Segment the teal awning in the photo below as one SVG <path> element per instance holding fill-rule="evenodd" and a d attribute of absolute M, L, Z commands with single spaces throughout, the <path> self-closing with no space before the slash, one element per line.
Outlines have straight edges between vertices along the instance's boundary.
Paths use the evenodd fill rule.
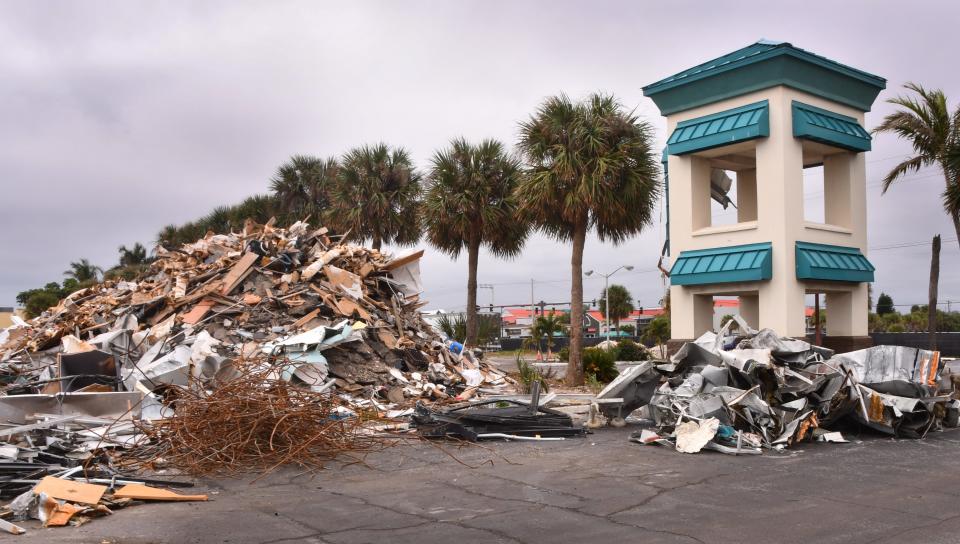
<path fill-rule="evenodd" d="M 710 115 L 680 122 L 667 141 L 667 152 L 671 155 L 680 155 L 732 144 L 769 135 L 769 123 L 768 100 L 759 102 Z"/>
<path fill-rule="evenodd" d="M 671 270 L 670 279 L 672 285 L 695 285 L 763 280 L 771 279 L 772 273 L 772 243 L 761 243 L 681 252 Z"/>
<path fill-rule="evenodd" d="M 873 282 L 875 268 L 863 255 L 858 248 L 801 242 L 796 242 L 796 271 L 798 279 L 811 279 L 853 282 Z"/>
<path fill-rule="evenodd" d="M 871 136 L 859 123 L 856 119 L 799 102 L 792 101 L 793 133 L 795 137 L 807 139 L 857 152 L 869 151 L 871 147 Z"/>

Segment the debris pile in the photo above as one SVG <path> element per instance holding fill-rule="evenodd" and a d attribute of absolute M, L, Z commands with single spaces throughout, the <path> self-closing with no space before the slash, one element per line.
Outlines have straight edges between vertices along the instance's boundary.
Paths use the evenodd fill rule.
<path fill-rule="evenodd" d="M 185 385 L 191 377 L 212 385 L 229 375 L 234 362 L 266 354 L 276 359 L 284 380 L 317 389 L 326 388 L 330 377 L 337 392 L 372 400 L 367 407 L 418 397 L 445 398 L 466 387 L 506 385 L 504 375 L 470 356 L 451 353 L 421 317 L 419 262 L 422 251 L 395 259 L 360 245 L 334 243 L 323 228 L 313 230 L 299 221 L 287 229 L 249 224 L 241 234 L 213 234 L 175 250 L 162 249 L 146 274 L 137 281 L 110 281 L 74 293 L 25 327 L 10 329 L 0 349 L 0 375 L 8 384 L 7 393 L 78 391 L 92 385 L 114 386 L 114 390 L 154 390 L 164 385 Z"/>
<path fill-rule="evenodd" d="M 828 430 L 848 419 L 897 437 L 921 438 L 929 431 L 956 425 L 960 401 L 940 391 L 939 352 L 885 345 L 839 355 L 804 341 L 780 337 L 770 329 L 755 331 L 737 318 L 741 335 L 734 349 L 721 349 L 730 324 L 719 334 L 710 333 L 682 346 L 669 362 L 662 364 L 645 363 L 599 394 L 600 398 L 631 389 L 635 405 L 646 405 L 656 427 L 634 433 L 633 442 L 667 445 L 691 454 L 706 449 L 737 454 L 759 454 L 764 449 L 782 449 L 806 439 L 843 442 L 842 434 Z"/>
<path fill-rule="evenodd" d="M 283 230 L 270 223 L 262 226 L 249 222 L 241 233 L 213 234 L 179 248 L 159 248 L 157 257 L 136 281 L 111 280 L 77 291 L 34 320 L 0 332 L 0 491 L 5 499 L 30 490 L 46 475 L 69 481 L 85 479 L 96 463 L 123 470 L 169 466 L 195 474 L 266 470 L 290 461 L 312 469 L 342 453 L 362 453 L 380 446 L 359 421 L 412 414 L 414 404 L 468 399 L 481 390 L 498 392 L 513 381 L 468 350 L 453 350 L 421 317 L 420 251 L 396 258 L 372 249 L 348 243 L 300 221 Z M 63 472 L 82 463 L 85 474 Z M 107 479 L 130 474 L 104 473 Z"/>

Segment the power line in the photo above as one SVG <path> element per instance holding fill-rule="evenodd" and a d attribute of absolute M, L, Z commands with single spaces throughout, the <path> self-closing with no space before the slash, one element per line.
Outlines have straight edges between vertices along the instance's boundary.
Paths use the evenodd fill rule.
<path fill-rule="evenodd" d="M 869 251 L 881 251 L 885 250 L 906 248 L 913 247 L 930 245 L 931 241 L 919 241 L 915 242 L 908 242 L 896 243 L 883 246 L 868 247 Z M 942 239 L 942 243 L 953 243 L 958 241 L 956 237 L 951 239 Z"/>

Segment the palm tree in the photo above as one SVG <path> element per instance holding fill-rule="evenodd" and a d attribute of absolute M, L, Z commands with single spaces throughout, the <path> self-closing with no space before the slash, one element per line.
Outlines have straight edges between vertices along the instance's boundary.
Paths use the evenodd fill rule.
<path fill-rule="evenodd" d="M 615 325 L 614 329 L 619 337 L 620 321 L 624 318 L 628 317 L 634 308 L 630 292 L 622 285 L 615 284 L 610 286 L 602 291 L 599 300 L 599 309 L 604 316 L 608 316 L 610 320 L 614 321 Z M 607 294 L 609 291 L 609 313 L 607 313 L 606 305 L 608 299 Z M 609 322 L 607 326 L 609 330 Z"/>
<path fill-rule="evenodd" d="M 129 249 L 122 244 L 118 249 L 120 255 L 119 266 L 125 266 L 140 265 L 148 263 L 149 261 L 146 248 L 141 243 L 137 242 L 133 247 Z"/>
<path fill-rule="evenodd" d="M 881 124 L 874 129 L 875 133 L 892 132 L 909 141 L 913 147 L 914 155 L 894 167 L 884 179 L 882 189 L 884 194 L 894 182 L 909 172 L 915 172 L 925 166 L 938 166 L 945 176 L 945 189 L 943 195 L 944 208 L 951 218 L 960 243 L 960 105 L 951 115 L 945 94 L 940 90 L 927 90 L 918 84 L 908 83 L 904 87 L 917 94 L 919 99 L 907 96 L 899 96 L 887 101 L 903 108 L 886 116 Z"/>
<path fill-rule="evenodd" d="M 327 194 L 337 175 L 338 164 L 335 158 L 324 159 L 302 155 L 294 155 L 285 163 L 280 166 L 270 181 L 271 190 L 276 196 L 283 212 L 292 220 L 305 219 L 308 215 L 318 221 L 321 215 L 330 206 Z"/>
<path fill-rule="evenodd" d="M 477 282 L 478 256 L 482 245 L 497 257 L 513 257 L 520 253 L 528 231 L 526 223 L 519 217 L 514 193 L 519 179 L 519 161 L 505 152 L 501 142 L 486 139 L 478 145 L 472 145 L 461 137 L 452 141 L 450 147 L 436 153 L 428 176 L 423 205 L 422 216 L 428 240 L 433 246 L 455 258 L 466 248 L 468 259 L 467 304 L 466 314 L 467 328 L 466 345 L 475 346 L 478 339 Z"/>
<path fill-rule="evenodd" d="M 548 360 L 552 358 L 552 346 L 554 336 L 563 330 L 561 314 L 555 312 L 542 315 L 537 317 L 531 329 L 531 335 L 535 337 L 537 342 L 537 348 L 539 352 L 540 339 L 545 336 L 546 340 L 547 356 Z"/>
<path fill-rule="evenodd" d="M 594 228 L 600 240 L 620 243 L 650 224 L 659 194 L 660 165 L 653 149 L 654 129 L 649 123 L 626 111 L 612 95 L 594 94 L 582 102 L 574 102 L 564 95 L 548 98 L 528 121 L 521 123 L 520 147 L 529 168 L 517 192 L 522 211 L 544 232 L 562 241 L 572 241 L 571 276 L 571 323 L 581 323 L 583 318 L 583 284 L 582 261 L 587 232 Z M 581 384 L 583 379 L 581 356 L 583 332 L 579 327 L 572 327 L 567 379 L 571 384 Z"/>
<path fill-rule="evenodd" d="M 351 149 L 342 159 L 339 174 L 329 193 L 331 208 L 328 216 L 335 227 L 349 233 L 352 238 L 362 241 L 371 239 L 373 249 L 380 250 L 383 243 L 391 243 L 399 245 L 411 245 L 420 239 L 419 217 L 420 175 L 414 168 L 408 153 L 402 148 L 392 149 L 384 143 Z"/>
<path fill-rule="evenodd" d="M 103 271 L 100 267 L 94 265 L 84 258 L 76 262 L 70 262 L 70 269 L 65 271 L 64 275 L 81 283 L 98 281 Z"/>

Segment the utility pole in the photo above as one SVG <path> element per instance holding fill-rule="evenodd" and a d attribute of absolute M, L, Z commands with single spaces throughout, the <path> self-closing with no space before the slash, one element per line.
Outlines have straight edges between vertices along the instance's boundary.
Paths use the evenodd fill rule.
<path fill-rule="evenodd" d="M 531 313 L 530 320 L 531 320 L 530 327 L 531 337 L 532 337 L 535 312 L 534 283 L 535 279 L 531 278 L 530 283 L 530 309 Z"/>
<path fill-rule="evenodd" d="M 604 291 L 605 299 L 605 332 L 606 340 L 609 341 L 610 340 L 610 336 L 609 297 L 609 276 L 605 276 L 605 287 Z"/>
<path fill-rule="evenodd" d="M 815 341 L 815 345 L 820 346 L 822 345 L 822 337 L 820 321 L 820 293 L 815 293 L 814 298 L 815 302 L 814 313 Z"/>
<path fill-rule="evenodd" d="M 938 292 L 939 272 L 940 264 L 941 238 L 939 234 L 933 237 L 932 244 L 932 254 L 930 270 L 928 313 L 929 348 L 932 352 L 937 350 L 937 330 L 936 315 Z"/>

